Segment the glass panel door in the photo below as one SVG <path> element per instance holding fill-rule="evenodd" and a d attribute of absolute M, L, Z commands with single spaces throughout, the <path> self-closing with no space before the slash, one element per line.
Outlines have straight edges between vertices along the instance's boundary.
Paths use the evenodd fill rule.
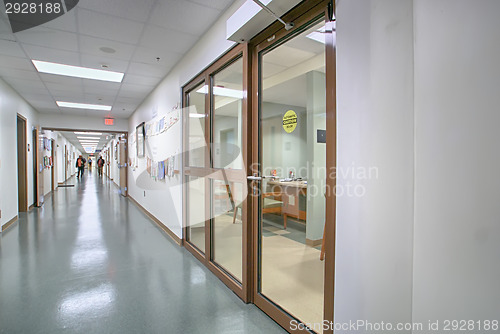
<path fill-rule="evenodd" d="M 259 201 L 258 268 L 258 292 L 273 303 L 304 323 L 321 323 L 323 319 L 324 291 L 324 262 L 320 260 L 321 245 L 325 223 L 326 147 L 325 135 L 326 131 L 326 93 L 324 23 L 322 19 L 291 39 L 275 47 L 262 51 L 259 55 L 259 165 L 261 177 Z"/>
<path fill-rule="evenodd" d="M 241 57 L 212 76 L 212 142 L 211 155 L 214 172 L 211 176 L 212 180 L 211 194 L 212 212 L 212 253 L 211 260 L 240 282 L 242 282 L 243 253 L 242 255 L 243 244 L 242 203 L 246 195 L 246 181 L 237 178 L 243 171 L 242 123 L 243 93 L 243 61 Z"/>
<path fill-rule="evenodd" d="M 248 132 L 247 127 L 248 107 L 247 92 L 249 85 L 248 74 L 243 71 L 249 66 L 248 45 L 239 43 L 201 73 L 183 88 L 184 122 L 184 196 L 185 247 L 230 288 L 235 293 L 246 302 L 250 302 L 251 294 L 249 287 L 252 282 L 249 256 L 251 224 L 247 220 L 247 168 L 245 160 L 248 148 Z"/>
<path fill-rule="evenodd" d="M 186 94 L 187 118 L 186 124 L 187 138 L 186 143 L 187 167 L 203 169 L 206 167 L 207 149 L 207 144 L 205 131 L 207 115 L 206 114 L 205 105 L 207 90 L 205 84 L 201 83 Z M 205 225 L 206 219 L 205 214 L 206 190 L 205 178 L 187 175 L 185 178 L 186 185 L 185 190 L 187 194 L 187 208 L 188 206 L 186 221 L 187 228 L 186 239 L 200 251 L 205 253 Z"/>

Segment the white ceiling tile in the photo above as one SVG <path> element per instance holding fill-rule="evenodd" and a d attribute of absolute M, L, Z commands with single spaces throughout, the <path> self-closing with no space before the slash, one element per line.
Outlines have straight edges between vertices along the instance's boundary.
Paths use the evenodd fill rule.
<path fill-rule="evenodd" d="M 5 81 L 12 87 L 22 96 L 25 94 L 30 94 L 51 95 L 41 81 L 34 81 L 17 79 L 5 78 Z"/>
<path fill-rule="evenodd" d="M 93 104 L 108 105 L 112 106 L 116 96 L 115 95 L 111 96 L 107 96 L 95 94 L 85 94 L 85 99 L 81 102 Z"/>
<path fill-rule="evenodd" d="M 126 97 L 128 96 L 124 95 L 122 97 L 121 93 L 118 97 L 117 95 L 116 103 L 127 103 L 134 104 L 142 102 L 142 99 Z"/>
<path fill-rule="evenodd" d="M 137 46 L 129 44 L 88 36 L 80 35 L 80 49 L 83 54 L 88 54 L 98 56 L 105 56 L 111 58 L 126 60 L 130 60 L 133 54 L 136 47 Z M 106 53 L 99 49 L 103 47 L 111 48 L 116 51 L 113 53 Z"/>
<path fill-rule="evenodd" d="M 102 69 L 111 71 L 120 72 L 124 73 L 127 69 L 129 63 L 127 61 L 115 59 L 104 56 L 85 55 L 81 55 L 81 63 L 83 67 L 87 67 L 97 69 Z M 105 64 L 109 66 L 109 68 L 102 68 L 100 65 Z"/>
<path fill-rule="evenodd" d="M 82 88 L 83 79 L 79 78 L 72 77 L 52 74 L 40 73 L 39 74 L 40 76 L 44 82 L 52 84 L 57 84 L 64 87 L 68 88 L 72 88 L 72 87 L 80 89 Z"/>
<path fill-rule="evenodd" d="M 18 79 L 40 81 L 40 79 L 38 75 L 35 71 L 31 71 L 21 70 L 3 67 L 0 67 L 0 77 L 10 77 L 16 79 Z"/>
<path fill-rule="evenodd" d="M 59 114 L 61 113 L 59 109 L 55 108 L 36 108 L 37 111 L 44 114 L 52 114 L 56 113 Z"/>
<path fill-rule="evenodd" d="M 80 9 L 77 14 L 78 18 L 79 30 L 81 34 L 132 44 L 136 44 L 139 40 L 144 26 L 144 24 L 112 16 Z"/>
<path fill-rule="evenodd" d="M 132 61 L 141 63 L 156 64 L 163 64 L 166 68 L 170 68 L 176 64 L 181 58 L 183 54 L 173 52 L 165 48 L 166 50 L 151 49 L 145 47 L 141 47 L 136 50 Z"/>
<path fill-rule="evenodd" d="M 58 108 L 53 101 L 58 100 L 113 105 L 112 116 L 128 118 L 152 90 L 210 26 L 223 10 L 231 4 L 232 0 L 80 0 L 78 7 L 62 16 L 40 26 L 12 35 L 10 25 L 4 14 L 0 12 L 0 76 L 31 103 L 39 112 L 48 113 L 104 116 L 106 112 L 62 108 Z M 109 70 L 126 72 L 123 83 L 114 83 L 37 73 L 29 58 L 100 69 L 102 63 L 109 65 Z M 106 53 L 100 49 L 104 47 L 111 48 L 114 53 Z M 146 23 L 151 14 L 154 22 Z"/>
<path fill-rule="evenodd" d="M 108 111 L 88 110 L 85 110 L 87 115 L 89 116 L 98 117 L 102 117 L 103 119 L 110 114 L 109 113 Z M 104 119 L 103 122 L 104 124 Z"/>
<path fill-rule="evenodd" d="M 70 32 L 66 32 L 58 30 L 45 28 L 40 26 L 26 30 L 16 33 L 16 37 L 21 43 L 26 44 L 41 46 L 55 49 L 73 51 L 78 52 L 78 45 L 77 34 Z"/>
<path fill-rule="evenodd" d="M 85 0 L 79 2 L 78 7 L 90 10 L 95 12 L 107 14 L 124 18 L 143 22 L 147 21 L 150 12 L 155 1 L 156 0 L 105 0 L 107 1 L 99 0 Z"/>
<path fill-rule="evenodd" d="M 0 38 L 0 54 L 9 56 L 26 58 L 26 56 L 21 47 L 19 46 L 17 42 L 9 40 L 4 40 Z"/>
<path fill-rule="evenodd" d="M 85 101 L 85 95 L 81 92 L 70 92 L 58 90 L 54 89 L 53 91 L 51 88 L 50 92 L 53 97 L 55 101 L 79 102 L 81 102 Z"/>
<path fill-rule="evenodd" d="M 54 103 L 52 96 L 49 94 L 40 94 L 32 93 L 28 93 L 23 95 L 24 98 L 29 101 L 37 100 Z"/>
<path fill-rule="evenodd" d="M 119 111 L 124 113 L 127 112 L 132 112 L 136 110 L 137 104 L 135 103 L 131 103 L 115 102 L 113 106 L 113 111 Z"/>
<path fill-rule="evenodd" d="M 74 9 L 52 20 L 41 25 L 40 26 L 42 27 L 61 30 L 64 31 L 72 32 L 76 33 L 77 31 L 76 20 L 76 12 L 77 8 Z"/>
<path fill-rule="evenodd" d="M 79 53 L 70 51 L 60 50 L 38 46 L 25 44 L 24 47 L 25 50 L 30 59 L 46 61 L 59 63 L 76 66 L 81 66 L 79 59 Z"/>
<path fill-rule="evenodd" d="M 130 74 L 126 74 L 123 79 L 122 84 L 130 83 L 133 84 L 151 86 L 155 86 L 159 83 L 161 79 L 156 77 L 145 76 L 139 75 Z"/>
<path fill-rule="evenodd" d="M 104 96 L 108 95 L 116 95 L 118 92 L 120 88 L 121 83 L 108 82 L 92 80 L 85 80 L 83 84 L 85 94 L 103 94 Z"/>
<path fill-rule="evenodd" d="M 42 108 L 48 110 L 46 109 L 51 109 L 55 110 L 57 107 L 56 103 L 53 101 L 46 101 L 38 99 L 34 99 L 26 98 L 27 101 L 36 109 Z"/>
<path fill-rule="evenodd" d="M 207 30 L 221 13 L 220 11 L 209 7 L 203 6 L 193 2 L 173 0 L 168 0 L 164 1 L 158 1 L 152 14 L 150 22 L 157 25 L 177 31 L 198 36 Z"/>
<path fill-rule="evenodd" d="M 63 84 L 47 82 L 45 84 L 51 93 L 52 94 L 54 94 L 54 92 L 63 92 L 67 94 L 68 96 L 72 96 L 74 94 L 80 94 L 82 87 L 73 85 L 74 86 L 67 86 Z"/>
<path fill-rule="evenodd" d="M 132 62 L 129 67 L 129 68 L 125 76 L 127 76 L 127 74 L 142 75 L 159 78 L 163 78 L 167 73 L 170 69 L 171 68 L 166 68 L 162 65 L 157 63 L 157 65 Z"/>
<path fill-rule="evenodd" d="M 32 65 L 31 61 L 26 58 L 13 57 L 4 55 L 0 55 L 0 67 L 4 67 L 6 68 L 24 70 L 28 71 L 32 71 L 35 69 L 33 63 Z"/>
<path fill-rule="evenodd" d="M 146 96 L 152 91 L 154 87 L 152 86 L 143 86 L 131 84 L 122 84 L 121 88 L 120 89 L 120 95 L 122 96 L 126 96 L 132 98 L 142 99 Z"/>
<path fill-rule="evenodd" d="M 222 11 L 226 9 L 234 2 L 236 1 L 232 0 L 187 0 L 190 2 L 196 3 L 201 5 L 210 7 Z"/>
<path fill-rule="evenodd" d="M 183 54 L 191 48 L 199 38 L 199 36 L 194 36 L 191 34 L 180 31 L 177 31 L 152 25 L 147 25 L 144 30 L 144 34 L 140 41 L 140 45 L 153 49 L 166 51 L 167 50 L 173 53 Z"/>
<path fill-rule="evenodd" d="M 132 111 L 122 111 L 121 109 L 117 111 L 113 109 L 111 113 L 111 117 L 112 116 L 115 118 L 126 118 L 130 117 L 130 115 L 134 112 Z"/>

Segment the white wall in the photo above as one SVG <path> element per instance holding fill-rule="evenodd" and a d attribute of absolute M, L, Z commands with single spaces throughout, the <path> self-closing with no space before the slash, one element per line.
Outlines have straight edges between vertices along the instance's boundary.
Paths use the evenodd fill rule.
<path fill-rule="evenodd" d="M 160 116 L 170 111 L 173 107 L 181 102 L 181 87 L 234 45 L 234 42 L 226 41 L 226 20 L 244 1 L 237 1 L 222 16 L 184 57 L 138 108 L 129 120 L 129 133 L 131 134 L 141 122 L 150 121 L 153 117 L 153 110 L 157 111 Z M 132 170 L 129 167 L 129 195 L 157 218 L 178 236 L 182 238 L 182 181 L 179 175 L 165 181 L 165 185 L 156 190 L 146 190 L 136 185 Z M 181 152 L 182 142 L 180 127 L 176 139 L 166 144 L 173 151 Z M 145 159 L 141 159 L 140 164 L 145 164 Z"/>
<path fill-rule="evenodd" d="M 338 168 L 346 170 L 353 165 L 368 168 L 375 165 L 379 171 L 379 178 L 365 179 L 338 178 L 338 185 L 347 188 L 349 184 L 363 186 L 366 190 L 365 196 L 359 197 L 345 195 L 337 199 L 337 247 L 335 301 L 335 321 L 340 322 L 362 319 L 370 321 L 409 322 L 412 316 L 413 198 L 414 155 L 413 72 L 413 29 L 412 14 L 413 4 L 411 0 L 356 0 L 352 1 L 339 1 L 337 12 L 337 72 L 338 120 Z"/>
<path fill-rule="evenodd" d="M 0 208 L 2 212 L 0 220 L 0 226 L 8 222 L 17 215 L 18 211 L 17 156 L 17 129 L 16 125 L 18 113 L 27 119 L 27 141 L 30 145 L 30 152 L 28 152 L 27 166 L 28 174 L 28 206 L 34 203 L 33 182 L 32 136 L 32 127 L 38 124 L 38 113 L 8 85 L 0 78 Z"/>
<path fill-rule="evenodd" d="M 367 180 L 338 179 L 338 183 L 345 186 L 349 182 L 365 186 L 366 194 L 362 197 L 339 197 L 337 204 L 337 250 L 335 298 L 335 321 L 340 322 L 362 319 L 372 321 L 424 323 L 424 330 L 415 333 L 434 333 L 428 327 L 428 322 L 440 321 L 441 331 L 444 319 L 485 320 L 497 319 L 500 308 L 500 267 L 497 262 L 500 251 L 500 179 L 497 174 L 500 169 L 500 156 L 496 151 L 500 136 L 498 129 L 500 114 L 495 110 L 500 103 L 500 64 L 499 23 L 500 2 L 488 0 L 471 2 L 450 0 L 358 0 L 339 2 L 337 14 L 338 157 L 339 168 L 347 168 L 351 165 L 378 168 L 378 178 Z"/>
<path fill-rule="evenodd" d="M 500 1 L 480 0 L 472 3 L 461 0 L 436 0 L 431 2 L 414 0 L 415 34 L 415 210 L 413 321 L 452 319 L 481 320 L 499 318 L 500 310 L 500 205 L 500 156 L 498 147 L 500 142 L 500 114 L 498 110 L 500 103 L 500 45 L 498 38 L 500 31 Z"/>

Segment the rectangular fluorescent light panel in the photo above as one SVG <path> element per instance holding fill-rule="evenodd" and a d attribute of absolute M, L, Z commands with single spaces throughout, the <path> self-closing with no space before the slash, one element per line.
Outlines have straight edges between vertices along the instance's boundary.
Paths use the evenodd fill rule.
<path fill-rule="evenodd" d="M 189 113 L 189 117 L 192 118 L 205 118 L 205 114 Z"/>
<path fill-rule="evenodd" d="M 82 67 L 49 62 L 36 60 L 32 60 L 32 61 L 38 72 L 52 74 L 68 76 L 89 79 L 114 82 L 121 82 L 123 79 L 124 73 L 109 71 L 95 69 Z"/>
<path fill-rule="evenodd" d="M 74 132 L 75 134 L 80 135 L 100 135 L 98 136 L 102 135 L 102 133 L 94 132 Z"/>
<path fill-rule="evenodd" d="M 77 136 L 77 138 L 82 139 L 87 139 L 91 140 L 95 139 L 99 139 L 102 137 L 89 137 L 81 136 Z"/>
<path fill-rule="evenodd" d="M 219 96 L 231 97 L 233 98 L 242 99 L 243 97 L 243 91 L 221 87 L 219 87 L 215 86 L 214 88 L 213 86 L 213 94 Z M 209 86 L 205 85 L 204 86 L 196 91 L 196 92 L 204 94 L 208 94 L 208 87 Z"/>
<path fill-rule="evenodd" d="M 60 107 L 73 108 L 82 109 L 101 110 L 106 111 L 110 111 L 112 107 L 111 106 L 103 105 L 86 104 L 80 103 L 66 102 L 60 101 L 56 101 L 57 105 Z"/>

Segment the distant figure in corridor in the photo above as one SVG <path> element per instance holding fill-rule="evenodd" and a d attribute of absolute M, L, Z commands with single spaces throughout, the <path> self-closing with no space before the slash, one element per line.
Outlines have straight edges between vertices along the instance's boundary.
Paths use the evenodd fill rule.
<path fill-rule="evenodd" d="M 79 156 L 76 162 L 76 166 L 78 169 L 77 178 L 82 177 L 83 177 L 84 172 L 84 168 L 86 160 L 84 159 L 82 155 L 79 155 Z"/>
<path fill-rule="evenodd" d="M 103 156 L 99 156 L 99 160 L 98 158 L 97 163 L 98 172 L 99 176 L 102 176 L 102 171 L 105 161 L 102 157 Z"/>
<path fill-rule="evenodd" d="M 91 157 L 89 157 L 88 164 L 89 173 L 91 173 L 92 161 Z"/>

